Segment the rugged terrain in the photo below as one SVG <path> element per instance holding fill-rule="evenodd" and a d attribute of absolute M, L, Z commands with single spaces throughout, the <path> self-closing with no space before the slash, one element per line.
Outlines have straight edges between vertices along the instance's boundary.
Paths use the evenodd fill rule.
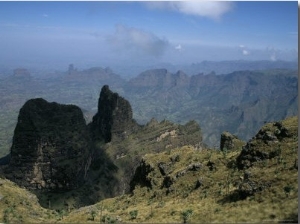
<path fill-rule="evenodd" d="M 177 222 L 203 222 L 207 223 L 218 222 L 279 222 L 298 223 L 298 217 L 298 117 L 291 117 L 284 120 L 265 124 L 254 137 L 242 146 L 239 146 L 240 142 L 232 134 L 226 133 L 227 139 L 223 139 L 224 145 L 235 146 L 230 149 L 225 147 L 222 151 L 192 146 L 183 146 L 155 153 L 148 153 L 142 156 L 131 180 L 129 193 L 100 201 L 93 205 L 77 209 L 66 206 L 56 211 L 42 208 L 38 204 L 36 197 L 7 180 L 1 179 L 0 190 L 0 206 L 1 210 L 0 217 L 4 222 L 33 222 L 92 223 L 104 222 L 108 223 L 129 222 Z M 159 124 L 155 120 L 149 124 Z"/>
<path fill-rule="evenodd" d="M 205 75 L 201 74 L 190 76 L 181 71 L 173 74 L 165 69 L 147 70 L 129 81 L 127 89 L 125 88 L 125 95 L 132 104 L 136 116 L 142 121 L 147 119 L 147 117 L 154 117 L 158 119 L 166 119 L 181 123 L 185 123 L 189 119 L 194 119 L 199 123 L 203 131 L 203 141 L 211 146 L 219 146 L 219 137 L 222 132 L 226 130 L 238 136 L 245 141 L 255 134 L 265 121 L 274 121 L 283 119 L 286 117 L 296 115 L 298 110 L 298 80 L 296 71 L 282 70 L 252 71 L 237 71 L 229 74 L 218 76 L 213 73 Z"/>
<path fill-rule="evenodd" d="M 155 69 L 147 70 L 126 81 L 123 76 L 117 74 L 109 68 L 98 67 L 81 70 L 77 69 L 71 64 L 66 72 L 43 72 L 29 71 L 25 69 L 18 69 L 0 77 L 0 156 L 7 155 L 11 146 L 14 128 L 17 122 L 18 111 L 28 99 L 37 98 L 42 98 L 50 102 L 54 102 L 77 105 L 83 110 L 86 121 L 90 122 L 98 109 L 95 103 L 98 99 L 100 86 L 109 85 L 111 89 L 126 98 L 132 106 L 133 118 L 140 124 L 145 124 L 153 117 L 160 122 L 165 119 L 177 123 L 184 124 L 191 120 L 196 120 L 203 132 L 203 141 L 212 147 L 219 147 L 219 135 L 224 131 L 228 131 L 246 141 L 254 135 L 265 122 L 280 120 L 297 114 L 298 108 L 298 76 L 297 66 L 292 63 L 276 62 L 235 62 L 218 63 L 204 62 L 200 66 L 194 65 L 193 73 L 188 69 Z M 224 68 L 223 73 L 216 72 L 220 68 Z"/>
<path fill-rule="evenodd" d="M 198 147 L 202 147 L 202 137 L 199 125 L 192 120 L 185 125 L 179 125 L 166 121 L 158 122 L 153 119 L 146 125 L 139 125 L 133 120 L 131 106 L 129 102 L 118 94 L 112 92 L 106 84 L 101 90 L 98 102 L 98 111 L 94 116 L 91 123 L 86 125 L 82 112 L 79 107 L 72 105 L 63 105 L 54 102 L 50 103 L 40 98 L 28 100 L 20 110 L 15 130 L 10 154 L 0 160 L 1 168 L 5 177 L 36 193 L 44 207 L 61 208 L 67 204 L 69 208 L 76 208 L 97 202 L 101 199 L 118 195 L 129 191 L 129 183 L 139 160 L 146 152 L 157 152 L 182 146 L 188 144 Z"/>

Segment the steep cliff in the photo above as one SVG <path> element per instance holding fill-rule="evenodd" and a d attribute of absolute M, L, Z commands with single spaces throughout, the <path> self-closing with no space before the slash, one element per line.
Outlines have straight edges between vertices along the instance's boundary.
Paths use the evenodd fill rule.
<path fill-rule="evenodd" d="M 22 186 L 32 189 L 40 189 L 45 188 L 50 190 L 67 189 L 72 189 L 77 187 L 83 183 L 85 178 L 87 169 L 90 164 L 90 140 L 82 113 L 79 107 L 72 105 L 63 105 L 56 103 L 50 103 L 40 98 L 27 101 L 20 110 L 17 124 L 14 133 L 13 141 L 11 149 L 11 159 L 8 167 L 6 170 L 7 177 Z"/>
<path fill-rule="evenodd" d="M 37 193 L 41 203 L 45 208 L 51 202 L 60 208 L 66 204 L 70 207 L 76 208 L 89 204 L 95 203 L 101 199 L 129 192 L 129 186 L 130 180 L 141 157 L 147 153 L 169 150 L 186 145 L 191 145 L 198 149 L 203 149 L 201 127 L 193 120 L 184 125 L 174 124 L 166 120 L 159 122 L 154 119 L 144 126 L 137 124 L 132 118 L 131 104 L 117 93 L 112 92 L 106 84 L 101 90 L 98 102 L 98 110 L 90 124 L 86 125 L 81 109 L 73 105 L 64 105 L 56 103 L 49 103 L 43 99 L 33 99 L 26 102 L 20 111 L 17 125 L 15 129 L 10 155 L 0 160 L 0 164 L 9 164 L 2 167 L 5 177 Z M 72 201 L 68 195 L 72 195 Z"/>
<path fill-rule="evenodd" d="M 109 86 L 105 85 L 100 92 L 100 96 L 98 102 L 98 110 L 97 114 L 93 118 L 91 125 L 91 129 L 94 139 L 98 139 L 102 140 L 107 143 L 111 141 L 113 136 L 120 137 L 128 135 L 133 128 L 138 127 L 132 117 L 132 109 L 130 104 L 127 100 L 122 97 L 117 93 L 112 92 L 109 88 Z"/>

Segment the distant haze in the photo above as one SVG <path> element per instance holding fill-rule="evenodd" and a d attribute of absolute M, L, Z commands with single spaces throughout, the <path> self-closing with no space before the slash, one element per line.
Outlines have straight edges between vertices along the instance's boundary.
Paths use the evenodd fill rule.
<path fill-rule="evenodd" d="M 31 67 L 64 69 L 70 62 L 84 68 L 95 66 L 122 66 L 147 66 L 160 63 L 185 64 L 197 63 L 206 60 L 267 60 L 274 61 L 279 60 L 296 61 L 298 57 L 298 2 L 196 2 L 191 2 L 0 2 L 0 66 Z"/>

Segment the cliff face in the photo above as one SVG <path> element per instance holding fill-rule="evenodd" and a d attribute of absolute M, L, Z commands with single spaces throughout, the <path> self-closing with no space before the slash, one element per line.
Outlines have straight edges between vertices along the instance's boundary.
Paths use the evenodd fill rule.
<path fill-rule="evenodd" d="M 152 117 L 161 120 L 166 118 L 174 122 L 184 123 L 194 118 L 200 124 L 203 131 L 203 141 L 211 146 L 215 146 L 219 144 L 219 137 L 223 130 L 227 130 L 231 133 L 238 136 L 241 140 L 247 140 L 252 137 L 265 121 L 279 120 L 297 114 L 298 84 L 297 71 L 289 70 L 243 71 L 236 71 L 229 74 L 217 75 L 213 72 L 207 75 L 199 74 L 189 76 L 180 71 L 176 73 L 170 73 L 166 69 L 149 70 L 130 80 L 124 90 L 125 95 L 132 104 L 135 118 L 138 122 L 145 123 Z"/>
<path fill-rule="evenodd" d="M 126 99 L 111 91 L 106 84 L 101 90 L 98 105 L 98 110 L 90 124 L 86 125 L 81 109 L 73 105 L 64 105 L 56 103 L 49 103 L 43 99 L 33 99 L 26 102 L 19 112 L 18 122 L 14 134 L 10 157 L 0 159 L 0 164 L 6 164 L 10 158 L 9 164 L 1 168 L 4 172 L 5 177 L 30 190 L 41 189 L 36 192 L 43 206 L 48 206 L 48 202 L 62 203 L 77 207 L 95 203 L 103 198 L 115 196 L 129 191 L 130 180 L 139 161 L 144 154 L 148 153 L 174 149 L 186 145 L 192 145 L 198 149 L 202 149 L 202 136 L 200 126 L 192 120 L 184 125 L 173 124 L 167 121 L 158 122 L 153 120 L 144 126 L 138 125 L 132 118 L 132 111 L 130 103 Z M 68 194 L 52 195 L 58 191 L 65 192 L 72 190 L 75 196 L 68 202 Z"/>
<path fill-rule="evenodd" d="M 32 189 L 39 189 L 43 188 L 55 190 L 60 189 L 71 189 L 81 185 L 84 180 L 89 163 L 90 158 L 89 147 L 89 137 L 83 116 L 79 107 L 71 105 L 62 105 L 55 103 L 49 103 L 41 98 L 27 101 L 20 110 L 17 125 L 15 129 L 11 151 L 11 158 L 9 166 L 6 171 L 8 178 L 23 186 Z"/>
<path fill-rule="evenodd" d="M 117 136 L 122 137 L 126 136 L 134 126 L 138 126 L 132 118 L 132 109 L 130 103 L 122 97 L 117 94 L 112 92 L 106 84 L 101 90 L 99 99 L 98 104 L 98 112 L 93 118 L 91 125 L 92 132 L 95 139 L 105 140 L 103 141 L 107 143 L 111 141 L 113 136 Z"/>

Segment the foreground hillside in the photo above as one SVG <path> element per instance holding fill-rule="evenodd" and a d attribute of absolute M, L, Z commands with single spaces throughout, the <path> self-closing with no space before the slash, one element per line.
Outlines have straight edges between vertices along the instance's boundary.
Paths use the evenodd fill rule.
<path fill-rule="evenodd" d="M 246 145 L 229 150 L 223 147 L 223 150 L 199 149 L 192 146 L 184 146 L 156 153 L 145 154 L 137 167 L 130 183 L 130 193 L 113 198 L 103 200 L 93 205 L 76 209 L 62 209 L 57 212 L 42 208 L 37 204 L 37 199 L 25 190 L 18 187 L 10 181 L 1 179 L 0 189 L 1 194 L 0 201 L 0 221 L 7 222 L 51 222 L 74 223 L 94 223 L 104 222 L 108 223 L 123 222 L 162 222 L 166 223 L 175 222 L 203 222 L 207 223 L 216 222 L 298 222 L 298 161 L 297 157 L 298 149 L 298 117 L 291 117 L 280 122 L 270 123 L 265 124 L 256 135 Z"/>
<path fill-rule="evenodd" d="M 236 159 L 242 154 L 240 150 L 231 151 L 197 150 L 188 146 L 162 153 L 145 155 L 139 167 L 136 171 L 136 175 L 132 182 L 132 194 L 119 196 L 119 197 L 102 201 L 93 206 L 83 208 L 72 212 L 62 222 L 83 222 L 89 220 L 101 221 L 148 222 L 172 222 L 203 222 L 207 223 L 216 222 L 260 222 L 264 221 L 283 222 L 297 222 L 298 218 L 298 171 L 297 150 L 298 145 L 297 117 L 286 119 L 281 123 L 288 136 L 280 138 L 278 127 L 272 123 L 266 124 L 256 136 L 249 143 L 253 149 L 243 149 L 243 153 L 248 155 L 247 159 L 251 158 L 252 153 L 257 157 L 248 168 L 239 169 L 239 163 L 240 159 Z M 275 150 L 277 154 L 267 153 Z"/>

